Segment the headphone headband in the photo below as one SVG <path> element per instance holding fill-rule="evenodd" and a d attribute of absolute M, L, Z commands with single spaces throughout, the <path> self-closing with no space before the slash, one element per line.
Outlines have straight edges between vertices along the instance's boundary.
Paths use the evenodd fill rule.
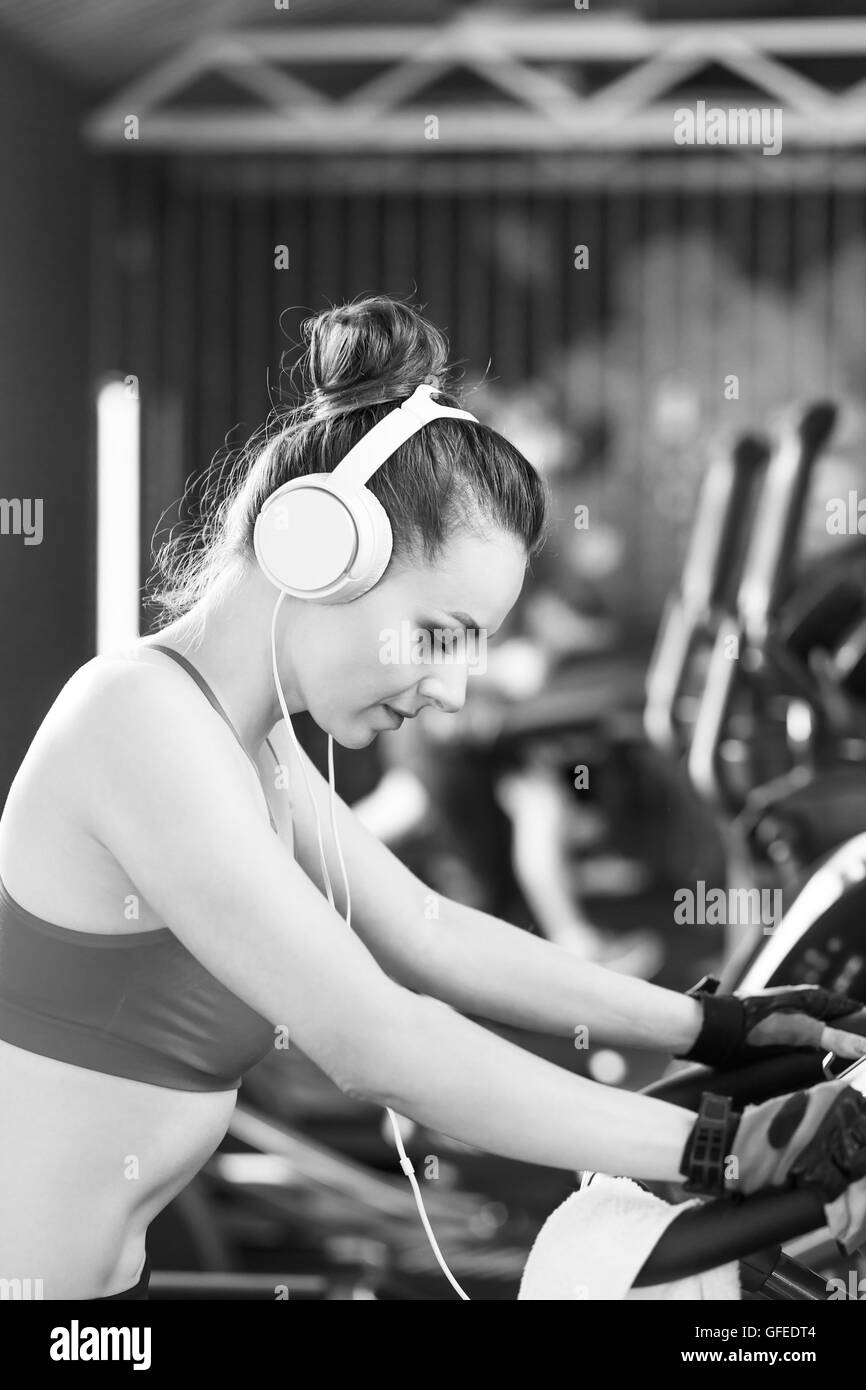
<path fill-rule="evenodd" d="M 462 418 L 478 424 L 478 419 L 467 411 L 442 406 L 432 400 L 432 393 L 440 389 L 427 383 L 418 386 L 410 397 L 381 420 L 358 441 L 329 476 L 341 490 L 355 493 L 363 487 L 375 471 L 405 442 L 424 425 L 439 417 Z"/>

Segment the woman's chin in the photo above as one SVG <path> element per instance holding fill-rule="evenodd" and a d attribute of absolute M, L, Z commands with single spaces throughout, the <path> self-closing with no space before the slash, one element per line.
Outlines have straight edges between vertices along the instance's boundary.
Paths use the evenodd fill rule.
<path fill-rule="evenodd" d="M 351 738 L 335 739 L 344 748 L 357 750 L 366 748 L 379 736 L 380 730 L 368 725 L 357 730 L 353 730 Z"/>
<path fill-rule="evenodd" d="M 390 726 L 384 727 L 377 719 L 376 708 L 371 712 L 365 713 L 354 719 L 322 722 L 314 718 L 314 722 L 327 735 L 333 737 L 335 743 L 348 750 L 356 750 L 368 747 L 380 734 L 389 730 Z"/>
<path fill-rule="evenodd" d="M 335 743 L 348 750 L 358 750 L 368 747 L 378 736 L 381 730 L 375 726 L 372 720 L 358 719 L 332 730 L 325 728 L 324 732 L 332 735 Z"/>

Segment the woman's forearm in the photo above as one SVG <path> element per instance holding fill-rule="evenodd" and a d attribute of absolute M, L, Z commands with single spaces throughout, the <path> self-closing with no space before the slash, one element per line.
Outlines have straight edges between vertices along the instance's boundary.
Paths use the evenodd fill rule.
<path fill-rule="evenodd" d="M 702 1017 L 701 1005 L 690 997 L 586 963 L 557 946 L 479 910 L 449 900 L 441 909 L 440 920 L 431 924 L 431 945 L 425 954 L 423 990 L 463 1012 L 525 1029 L 578 1038 L 582 1044 L 613 1043 L 685 1053 L 697 1039 Z"/>
<path fill-rule="evenodd" d="M 597 1084 L 531 1054 L 432 998 L 412 995 L 401 1007 L 398 1019 L 382 1029 L 377 1060 L 372 1063 L 364 1095 L 439 1132 L 503 1157 L 568 1170 L 585 1168 L 650 1180 L 677 1181 L 680 1161 L 695 1115 L 668 1103 Z"/>

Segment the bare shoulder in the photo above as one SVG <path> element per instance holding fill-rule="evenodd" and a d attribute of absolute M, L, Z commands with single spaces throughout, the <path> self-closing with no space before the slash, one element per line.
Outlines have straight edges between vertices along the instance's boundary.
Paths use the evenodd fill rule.
<path fill-rule="evenodd" d="M 91 659 L 75 670 L 60 689 L 36 731 L 16 779 L 30 789 L 36 781 L 46 796 L 49 785 L 54 801 L 66 789 L 78 801 L 89 770 L 97 758 L 107 729 L 128 721 L 133 703 L 143 698 L 143 678 L 153 697 L 166 703 L 175 697 L 156 669 L 118 658 L 99 656 Z"/>
<path fill-rule="evenodd" d="M 110 920 L 105 901 L 116 902 L 119 866 L 109 847 L 113 827 L 134 802 L 149 797 L 164 822 L 185 787 L 200 788 L 203 801 L 218 780 L 232 803 L 249 805 L 266 824 L 259 785 L 240 748 L 183 672 L 156 658 L 138 660 L 112 654 L 90 659 L 71 674 L 41 721 L 12 782 L 0 819 L 0 849 L 5 869 L 19 889 L 19 898 L 47 918 L 73 927 Z"/>
<path fill-rule="evenodd" d="M 130 789 L 119 784 L 132 773 L 147 781 L 160 765 L 200 779 L 208 773 L 231 778 L 236 794 L 247 794 L 261 812 L 261 790 L 254 772 L 230 730 L 206 702 L 197 686 L 175 664 L 141 656 L 132 648 L 132 655 L 112 654 L 97 657 L 80 668 L 65 686 L 66 716 L 74 728 L 79 755 L 86 766 L 101 773 L 92 783 L 102 790 L 116 782 L 119 795 Z M 98 808 L 100 818 L 106 813 L 104 805 Z M 112 767 L 117 769 L 118 778 L 111 778 Z"/>
<path fill-rule="evenodd" d="M 78 691 L 69 695 L 77 700 L 81 721 L 97 740 L 126 733 L 176 752 L 188 747 L 194 754 L 203 750 L 210 756 L 223 755 L 255 783 L 255 777 L 243 751 L 231 731 L 186 673 L 174 663 L 154 657 L 145 649 L 131 649 L 131 654 L 110 654 L 96 658 L 77 672 Z"/>
<path fill-rule="evenodd" d="M 133 698 L 143 687 L 155 691 L 179 691 L 183 684 L 175 679 L 177 672 L 168 662 L 160 662 L 148 656 L 146 648 L 130 648 L 95 656 L 77 668 L 62 687 L 49 714 L 57 712 L 69 717 L 80 716 L 98 702 L 102 714 L 117 710 L 120 714 L 125 697 Z"/>
<path fill-rule="evenodd" d="M 95 657 L 77 670 L 63 688 L 57 702 L 57 715 L 73 724 L 82 749 L 92 757 L 110 734 L 126 731 L 146 738 L 149 730 L 165 725 L 166 720 L 178 720 L 187 733 L 195 736 L 201 697 L 184 675 L 170 665 L 123 654 L 108 654 Z"/>

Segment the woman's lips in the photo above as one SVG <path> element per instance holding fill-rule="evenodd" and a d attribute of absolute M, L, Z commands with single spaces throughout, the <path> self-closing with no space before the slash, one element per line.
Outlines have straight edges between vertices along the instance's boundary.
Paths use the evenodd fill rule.
<path fill-rule="evenodd" d="M 395 711 L 388 705 L 382 702 L 382 706 L 391 719 L 394 728 L 399 728 L 404 721 L 402 716 Z"/>

